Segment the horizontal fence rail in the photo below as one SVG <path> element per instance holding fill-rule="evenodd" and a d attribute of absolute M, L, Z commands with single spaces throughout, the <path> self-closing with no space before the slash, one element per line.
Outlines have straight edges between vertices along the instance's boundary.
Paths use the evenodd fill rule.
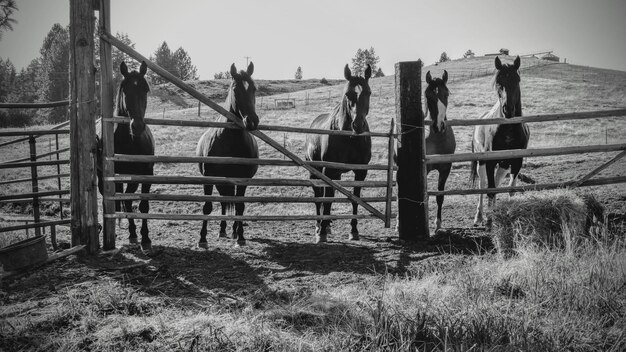
<path fill-rule="evenodd" d="M 214 215 L 188 214 L 168 214 L 140 213 L 117 212 L 112 214 L 104 214 L 104 218 L 121 219 L 144 219 L 167 220 L 185 220 L 190 221 L 197 220 L 199 221 L 204 220 L 211 221 L 215 220 L 250 221 L 285 221 L 292 220 L 296 221 L 303 220 L 314 220 L 359 219 L 378 219 L 376 215 L 362 214 L 353 215 L 351 214 L 321 215 L 273 215 L 269 216 L 261 215 L 224 216 Z"/>
<path fill-rule="evenodd" d="M 178 201 L 201 202 L 211 201 L 220 202 L 235 202 L 258 203 L 301 203 L 322 202 L 345 203 L 353 202 L 347 198 L 337 197 L 290 197 L 286 196 L 280 197 L 258 196 L 217 196 L 177 194 L 145 194 L 137 193 L 131 194 L 119 193 L 104 199 L 121 201 L 128 200 L 140 200 L 163 201 Z M 360 197 L 364 202 L 386 202 L 388 197 Z M 391 200 L 395 200 L 394 196 Z"/>
<path fill-rule="evenodd" d="M 35 228 L 35 229 L 44 227 L 60 225 L 67 224 L 68 224 L 72 221 L 70 219 L 66 219 L 64 220 L 48 221 L 22 225 L 13 226 L 5 227 L 0 227 L 0 232 L 5 232 L 21 230 Z"/>
<path fill-rule="evenodd" d="M 22 162 L 4 163 L 0 164 L 0 169 L 22 168 L 26 167 L 37 166 L 44 166 L 59 165 L 70 164 L 69 158 L 64 160 L 54 160 L 44 161 L 26 162 Z"/>
<path fill-rule="evenodd" d="M 0 196 L 0 201 L 19 199 L 29 198 L 42 197 L 60 195 L 65 195 L 70 194 L 70 190 L 59 190 L 55 191 L 48 191 L 28 193 L 19 194 L 5 195 Z"/>
<path fill-rule="evenodd" d="M 34 202 L 33 198 L 26 198 L 24 199 L 2 200 L 0 200 L 0 204 L 29 204 Z M 42 202 L 50 202 L 68 204 L 71 200 L 68 198 L 37 198 L 37 201 L 41 203 Z"/>
<path fill-rule="evenodd" d="M 24 138 L 20 138 L 0 143 L 0 147 L 2 147 L 13 144 L 21 142 L 28 141 L 30 137 L 22 137 Z M 69 120 L 65 122 L 61 123 L 52 127 L 51 129 L 54 130 L 60 129 L 69 125 Z M 35 136 L 35 138 L 36 138 L 41 136 Z"/>
<path fill-rule="evenodd" d="M 481 152 L 454 154 L 432 154 L 426 156 L 426 164 L 433 164 L 470 161 L 485 160 L 503 160 L 515 158 L 549 156 L 588 153 L 621 151 L 626 150 L 626 144 L 595 145 L 554 148 L 521 149 Z"/>
<path fill-rule="evenodd" d="M 35 179 L 31 178 L 22 178 L 20 179 L 15 179 L 0 181 L 0 185 L 11 184 L 16 183 L 31 182 Z M 40 176 L 37 177 L 37 181 L 38 180 L 52 179 L 67 178 L 71 176 L 67 173 L 63 174 L 59 174 Z"/>
<path fill-rule="evenodd" d="M 39 136 L 46 135 L 65 134 L 69 134 L 70 131 L 67 129 L 51 129 L 47 130 L 42 130 L 20 131 L 10 131 L 0 132 L 0 137 L 4 137 L 25 136 Z"/>
<path fill-rule="evenodd" d="M 362 136 L 381 137 L 388 138 L 390 133 L 372 132 L 365 132 L 357 135 L 353 132 L 347 131 L 337 131 L 283 126 L 258 124 L 258 130 L 264 131 L 287 132 L 310 134 L 340 135 L 345 136 Z M 186 127 L 222 128 L 241 129 L 238 125 L 230 122 L 204 121 L 194 121 L 174 119 L 161 119 L 147 118 L 143 120 L 148 124 L 153 125 L 181 126 Z M 129 124 L 129 119 L 124 117 L 113 117 L 111 118 L 104 118 L 104 122 L 123 123 Z"/>
<path fill-rule="evenodd" d="M 206 176 L 158 176 L 136 175 L 118 175 L 111 177 L 105 177 L 104 181 L 113 182 L 150 183 L 153 184 L 190 184 L 205 185 L 210 184 L 215 185 L 276 186 L 283 186 L 324 187 L 328 186 L 323 180 L 311 179 L 306 180 L 300 179 L 283 179 L 245 178 L 230 178 Z M 336 181 L 336 183 L 344 187 L 366 187 L 370 188 L 381 187 L 387 187 L 387 181 Z"/>
<path fill-rule="evenodd" d="M 517 192 L 546 190 L 564 188 L 572 186 L 580 187 L 589 186 L 597 186 L 621 183 L 626 183 L 626 176 L 616 176 L 618 177 L 599 178 L 586 180 L 582 182 L 575 180 L 561 182 L 510 187 L 494 188 L 471 189 L 459 190 L 435 191 L 428 191 L 428 196 L 449 195 L 467 195 L 493 193 L 500 193 Z"/>
<path fill-rule="evenodd" d="M 562 121 L 571 120 L 599 118 L 612 117 L 622 117 L 626 116 L 626 109 L 617 109 L 615 110 L 594 111 L 588 112 L 562 113 L 540 115 L 536 115 L 510 118 L 482 119 L 455 119 L 447 120 L 446 123 L 449 126 L 473 126 L 482 125 L 505 124 L 531 123 L 540 122 Z M 432 123 L 432 121 L 427 121 L 428 123 Z"/>
<path fill-rule="evenodd" d="M 69 100 L 65 100 L 63 101 L 50 102 L 42 103 L 0 103 L 0 109 L 30 109 L 51 108 L 65 106 L 69 106 Z"/>
<path fill-rule="evenodd" d="M 61 149 L 49 152 L 43 154 L 39 154 L 35 156 L 36 159 L 43 158 L 48 156 L 57 155 L 66 152 L 68 152 L 70 148 L 63 148 Z M 7 161 L 1 163 L 14 163 L 32 160 L 28 157 L 24 158 Z"/>
<path fill-rule="evenodd" d="M 292 160 L 270 159 L 259 159 L 228 157 L 191 157 L 169 156 L 155 156 L 135 155 L 117 154 L 106 159 L 111 161 L 134 162 L 149 162 L 172 163 L 200 163 L 223 164 L 254 165 L 277 166 L 300 166 Z M 357 170 L 388 170 L 388 165 L 380 164 L 347 164 L 331 162 L 315 161 L 305 161 L 306 164 L 317 167 L 324 167 L 336 169 Z M 393 169 L 398 169 L 394 165 Z"/>

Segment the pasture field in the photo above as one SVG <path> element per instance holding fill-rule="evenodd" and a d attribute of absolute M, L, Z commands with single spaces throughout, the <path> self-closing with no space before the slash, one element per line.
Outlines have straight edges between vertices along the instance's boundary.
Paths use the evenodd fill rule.
<path fill-rule="evenodd" d="M 0 350 L 107 350 L 312 351 L 507 350 L 626 350 L 626 241 L 626 185 L 588 188 L 606 208 L 610 223 L 604 237 L 569 254 L 539 248 L 525 248 L 514 258 L 505 260 L 479 239 L 486 235 L 484 229 L 472 227 L 476 196 L 449 196 L 444 203 L 442 241 L 428 248 L 408 248 L 401 245 L 393 228 L 386 230 L 380 220 L 360 220 L 361 242 L 348 242 L 349 220 L 334 221 L 328 244 L 314 245 L 314 222 L 249 222 L 245 229 L 248 245 L 239 249 L 229 240 L 217 239 L 218 223 L 209 223 L 209 250 L 197 250 L 200 221 L 149 221 L 154 252 L 148 255 L 127 244 L 126 220 L 117 227 L 117 250 L 91 258 L 70 257 L 0 286 Z M 626 73 L 563 64 L 541 65 L 522 57 L 521 87 L 524 115 L 626 108 Z M 496 101 L 489 71 L 493 58 L 477 58 L 424 67 L 435 77 L 448 69 L 450 94 L 447 119 L 476 119 Z M 624 117 L 531 124 L 530 148 L 620 143 L 626 140 L 626 121 Z M 277 110 L 262 102 L 257 109 L 262 124 L 307 127 L 316 115 L 329 111 L 338 101 L 342 84 L 264 96 L 266 102 L 274 98 L 296 98 L 296 109 Z M 615 152 L 526 159 L 521 172 L 540 183 L 577 179 L 614 157 Z M 194 120 L 216 119 L 218 115 L 203 107 L 201 117 L 197 117 L 197 104 L 168 87 L 158 87 L 159 93 L 150 98 L 148 117 Z M 370 79 L 372 92 L 369 122 L 372 131 L 388 132 L 395 113 L 394 76 Z M 172 126 L 151 126 L 157 144 L 156 155 L 194 155 L 196 143 L 204 129 Z M 312 214 L 313 204 L 246 204 L 246 215 Z M 202 214 L 202 203 L 151 202 L 151 212 Z M 311 188 L 249 187 L 247 195 L 313 196 Z M 261 166 L 256 177 L 309 178 L 301 168 Z M 155 174 L 199 176 L 197 164 L 156 164 Z M 454 164 L 446 189 L 468 188 L 469 163 Z M 266 132 L 302 157 L 305 135 Z M 192 185 L 153 185 L 152 192 L 202 195 L 202 187 Z M 458 152 L 470 152 L 471 127 L 455 127 Z M 374 138 L 372 163 L 387 163 L 387 139 Z M 626 163 L 622 160 L 599 174 L 604 177 L 624 175 Z M 4 206 L 2 215 L 19 216 L 30 210 L 25 206 Z M 3 161 L 26 156 L 25 150 L 3 148 Z M 279 153 L 260 141 L 260 153 L 262 158 L 283 158 Z M 469 238 L 463 248 L 447 244 L 448 236 Z M 384 189 L 363 189 L 362 196 L 383 196 Z M 348 205 L 335 204 L 332 212 L 347 214 L 352 210 Z M 18 178 L 14 171 L 0 170 L 0 179 Z M 370 172 L 367 179 L 385 180 L 385 172 Z M 42 189 L 55 189 L 57 180 L 42 182 Z M 1 190 L 5 194 L 21 191 L 18 184 Z M 59 240 L 69 242 L 68 230 L 60 230 Z M 428 175 L 431 190 L 436 183 L 436 172 Z M 432 200 L 430 217 L 434 222 L 436 205 Z M 48 142 L 42 138 L 38 143 L 44 152 Z M 49 216 L 59 212 L 52 203 Z"/>

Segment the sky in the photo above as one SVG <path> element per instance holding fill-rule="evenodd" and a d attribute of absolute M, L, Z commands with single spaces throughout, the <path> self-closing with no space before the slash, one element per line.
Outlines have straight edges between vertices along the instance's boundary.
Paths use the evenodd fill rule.
<path fill-rule="evenodd" d="M 120 32 L 128 35 L 139 52 L 148 58 L 165 40 L 172 51 L 181 46 L 187 51 L 201 79 L 213 79 L 214 73 L 228 70 L 232 62 L 240 69 L 244 69 L 248 59 L 254 62 L 256 79 L 292 79 L 299 65 L 305 78 L 342 78 L 345 64 L 350 63 L 357 50 L 373 47 L 380 58 L 379 66 L 386 75 L 394 74 L 394 63 L 422 59 L 427 65 L 436 62 L 444 50 L 451 59 L 460 58 L 469 49 L 480 55 L 497 52 L 501 48 L 508 48 L 512 55 L 552 50 L 568 63 L 626 71 L 626 0 L 384 0 L 223 0 L 219 1 L 163 0 L 111 0 L 111 21 L 112 33 Z M 19 71 L 38 55 L 44 38 L 54 23 L 69 24 L 69 0 L 17 0 L 18 10 L 13 17 L 18 21 L 13 31 L 5 32 L 0 43 L 0 58 L 10 59 Z"/>

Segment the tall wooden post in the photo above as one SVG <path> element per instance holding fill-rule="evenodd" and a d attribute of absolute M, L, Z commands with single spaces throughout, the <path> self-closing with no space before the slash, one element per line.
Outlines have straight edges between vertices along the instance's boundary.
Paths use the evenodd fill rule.
<path fill-rule="evenodd" d="M 428 216 L 428 204 L 426 180 L 425 146 L 424 135 L 424 123 L 421 102 L 421 61 L 415 62 L 401 62 L 395 65 L 396 120 L 400 123 L 399 127 L 397 164 L 398 168 L 396 175 L 398 187 L 398 230 L 400 239 L 405 241 L 425 243 L 429 239 Z"/>
<path fill-rule="evenodd" d="M 96 227 L 97 223 L 97 206 L 95 162 L 96 154 L 95 124 L 96 114 L 95 86 L 94 47 L 93 35 L 94 31 L 94 1 L 70 0 L 70 79 L 71 83 L 70 116 L 70 128 L 71 212 L 72 246 L 85 244 L 88 253 L 94 253 L 98 250 L 99 244 Z"/>
<path fill-rule="evenodd" d="M 103 177 L 111 177 L 114 173 L 114 163 L 107 160 L 107 157 L 114 155 L 114 134 L 113 123 L 106 121 L 105 118 L 113 117 L 113 108 L 114 104 L 113 97 L 114 92 L 113 81 L 113 75 L 111 51 L 111 44 L 101 39 L 100 38 L 101 92 L 102 132 L 101 134 L 103 146 L 102 156 L 103 168 Z M 110 182 L 103 182 L 103 250 L 110 250 L 115 248 L 115 219 L 106 217 L 107 214 L 112 214 L 116 211 L 114 201 L 106 199 L 113 196 L 115 191 L 114 183 Z M 110 33 L 110 0 L 99 0 L 99 22 L 100 24 L 99 33 Z"/>
<path fill-rule="evenodd" d="M 31 180 L 32 191 L 35 195 L 33 198 L 33 204 L 32 202 L 34 221 L 36 223 L 40 223 L 40 208 L 39 198 L 36 194 L 39 192 L 38 183 L 38 173 L 36 165 L 31 165 Z M 29 138 L 30 160 L 32 162 L 37 162 L 36 142 L 36 138 L 32 134 Z M 37 236 L 41 235 L 41 228 L 37 227 L 35 229 L 35 235 Z"/>

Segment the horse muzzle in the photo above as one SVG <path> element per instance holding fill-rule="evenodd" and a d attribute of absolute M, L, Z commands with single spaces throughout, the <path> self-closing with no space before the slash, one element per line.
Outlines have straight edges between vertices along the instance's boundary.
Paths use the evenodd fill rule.
<path fill-rule="evenodd" d="M 258 129 L 259 121 L 259 119 L 257 115 L 249 115 L 243 118 L 244 125 L 247 130 L 253 131 Z"/>

